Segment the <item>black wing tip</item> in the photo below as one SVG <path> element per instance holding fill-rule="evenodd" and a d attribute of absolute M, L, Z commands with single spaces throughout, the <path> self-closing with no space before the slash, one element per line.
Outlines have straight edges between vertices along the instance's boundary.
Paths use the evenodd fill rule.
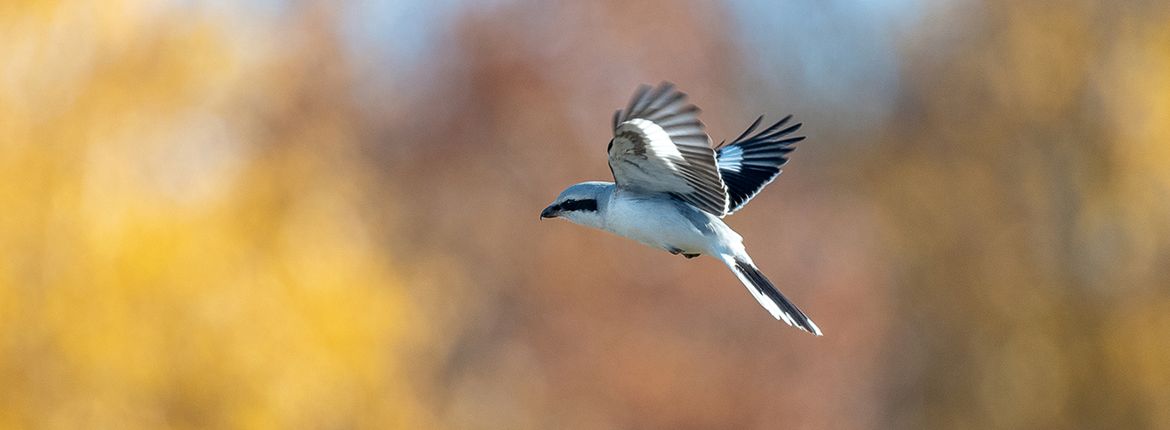
<path fill-rule="evenodd" d="M 737 143 L 741 141 L 753 131 L 757 128 L 764 118 L 764 115 L 759 115 L 749 126 L 744 132 L 742 132 L 739 136 L 732 140 L 733 144 Z M 723 147 L 725 142 L 721 142 L 717 149 Z"/>
<path fill-rule="evenodd" d="M 782 130 L 775 132 L 769 136 L 771 138 L 785 136 L 790 134 L 800 129 L 804 124 L 798 122 Z"/>
<path fill-rule="evenodd" d="M 786 136 L 800 129 L 804 123 L 795 123 L 783 129 L 779 129 L 793 119 L 794 114 L 788 114 L 766 128 L 754 134 L 752 134 L 763 120 L 764 116 L 760 115 L 748 128 L 737 137 L 731 141 L 730 145 L 741 145 L 781 141 L 777 139 Z M 794 143 L 798 140 L 786 143 Z"/>
<path fill-rule="evenodd" d="M 786 136 L 800 129 L 804 123 L 798 122 L 782 129 L 779 128 L 784 126 L 793 118 L 793 114 L 789 114 L 754 136 L 749 140 L 773 140 L 779 137 Z"/>

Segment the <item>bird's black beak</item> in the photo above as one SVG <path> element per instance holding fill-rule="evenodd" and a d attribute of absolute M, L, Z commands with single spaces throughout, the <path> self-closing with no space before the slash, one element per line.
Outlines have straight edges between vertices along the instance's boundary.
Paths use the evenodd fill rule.
<path fill-rule="evenodd" d="M 556 218 L 558 214 L 557 210 L 553 206 L 549 206 L 542 211 L 540 215 L 540 219 L 551 218 Z"/>

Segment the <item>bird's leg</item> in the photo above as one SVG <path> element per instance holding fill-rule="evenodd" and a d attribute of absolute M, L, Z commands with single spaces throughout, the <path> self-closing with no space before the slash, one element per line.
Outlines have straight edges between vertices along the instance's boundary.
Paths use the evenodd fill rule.
<path fill-rule="evenodd" d="M 690 254 L 692 253 L 684 253 L 682 254 L 685 258 L 690 259 L 700 256 L 701 254 L 696 253 Z"/>

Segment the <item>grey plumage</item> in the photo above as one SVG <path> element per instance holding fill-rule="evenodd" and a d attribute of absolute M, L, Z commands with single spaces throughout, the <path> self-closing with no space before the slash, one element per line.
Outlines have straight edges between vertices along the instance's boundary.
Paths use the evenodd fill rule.
<path fill-rule="evenodd" d="M 686 101 L 685 94 L 676 90 L 672 84 L 662 83 L 655 90 L 646 85 L 640 87 L 626 109 L 615 113 L 614 137 L 608 146 L 609 164 L 617 183 L 624 188 L 675 194 L 681 199 L 717 216 L 725 215 L 728 205 L 727 192 L 715 162 L 715 155 L 703 125 L 698 118 L 699 109 Z"/>

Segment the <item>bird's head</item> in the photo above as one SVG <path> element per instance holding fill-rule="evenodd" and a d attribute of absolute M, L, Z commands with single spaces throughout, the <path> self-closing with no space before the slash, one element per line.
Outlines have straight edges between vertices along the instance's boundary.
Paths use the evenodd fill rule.
<path fill-rule="evenodd" d="M 601 228 L 603 223 L 601 212 L 604 208 L 612 191 L 613 184 L 604 182 L 583 182 L 569 187 L 565 190 L 548 206 L 540 214 L 540 219 L 551 218 L 562 218 L 574 223 L 591 227 Z"/>

